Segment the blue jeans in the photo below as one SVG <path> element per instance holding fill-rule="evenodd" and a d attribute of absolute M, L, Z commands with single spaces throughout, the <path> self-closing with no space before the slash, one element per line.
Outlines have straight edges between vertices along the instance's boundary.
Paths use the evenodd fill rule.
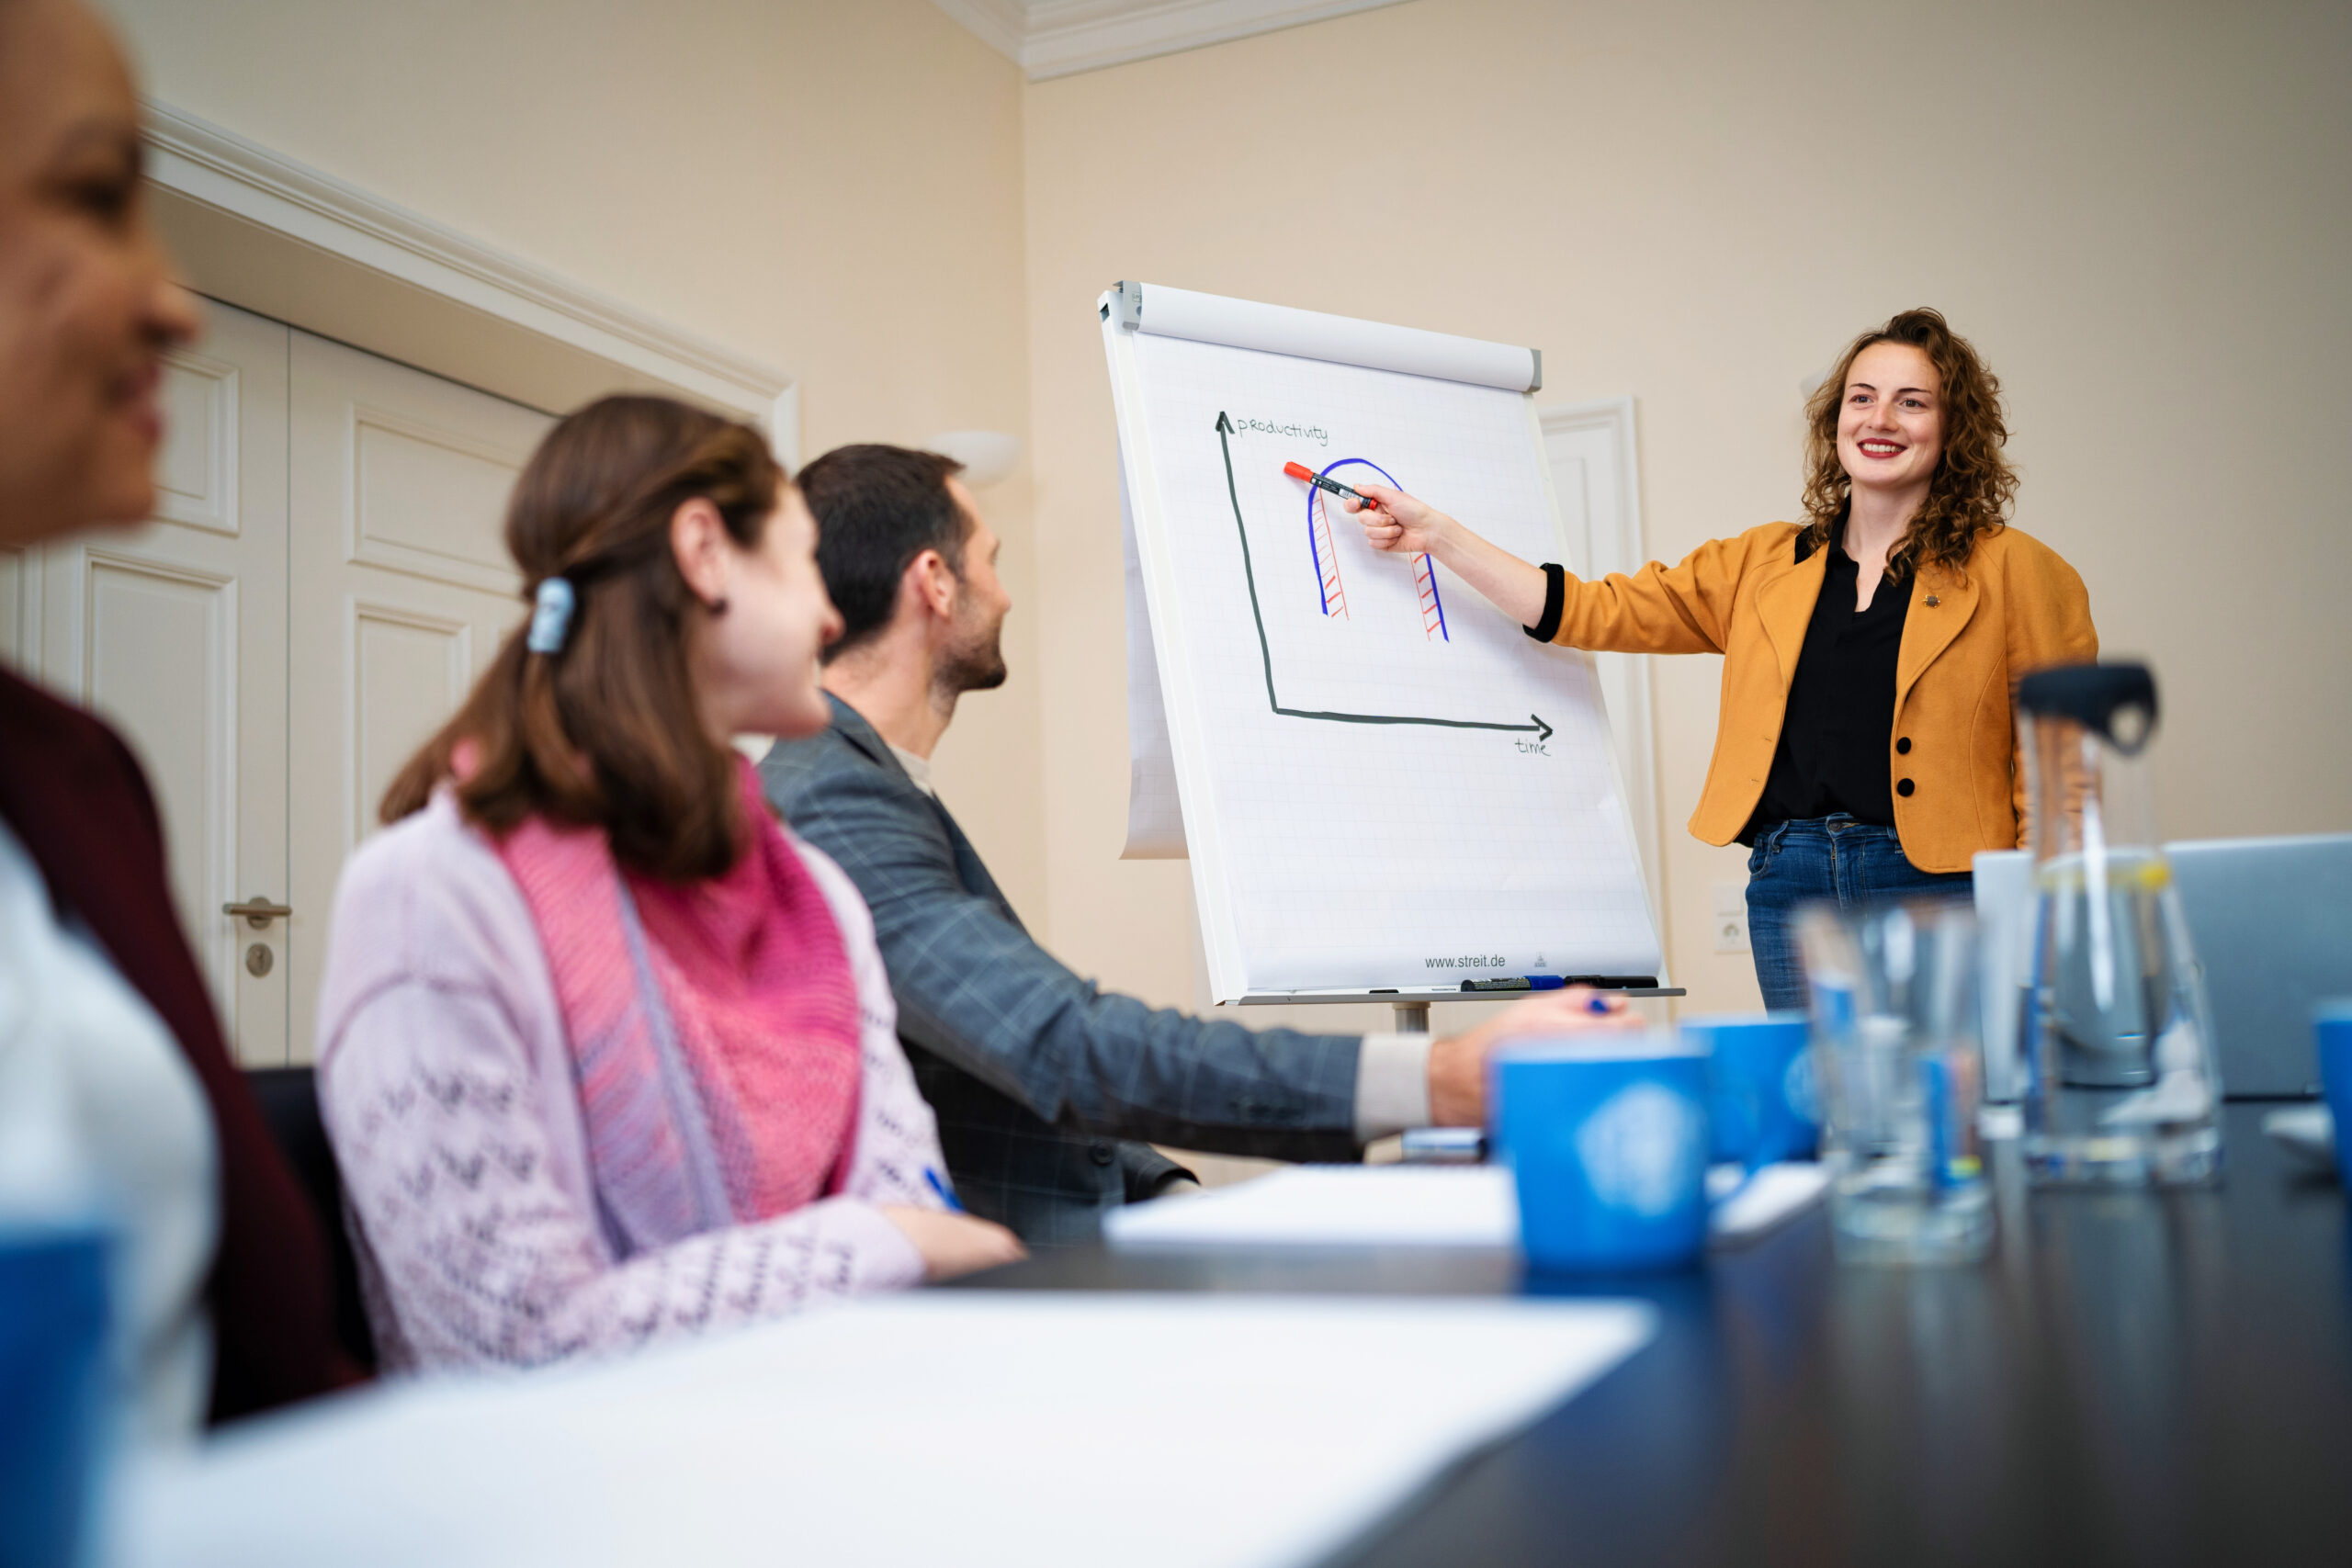
<path fill-rule="evenodd" d="M 1750 854 L 1746 897 L 1751 949 L 1765 1007 L 1774 1010 L 1805 1008 L 1809 998 L 1794 927 L 1794 912 L 1808 902 L 1831 901 L 1845 910 L 1905 897 L 1943 896 L 1966 898 L 1973 892 L 1972 873 L 1933 874 L 1919 871 L 1907 861 L 1894 829 L 1860 823 L 1842 812 L 1824 818 L 1786 821 L 1759 833 Z"/>

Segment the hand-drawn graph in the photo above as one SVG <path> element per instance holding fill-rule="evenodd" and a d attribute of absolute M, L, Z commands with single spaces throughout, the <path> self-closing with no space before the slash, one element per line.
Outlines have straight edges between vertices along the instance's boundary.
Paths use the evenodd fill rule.
<path fill-rule="evenodd" d="M 1219 436 L 1228 498 L 1241 545 L 1245 581 L 1261 652 L 1270 707 L 1278 716 L 1320 721 L 1366 725 L 1407 725 L 1533 734 L 1539 742 L 1551 738 L 1554 728 L 1532 713 L 1527 723 L 1508 723 L 1479 719 L 1307 710 L 1283 706 L 1278 695 L 1271 649 L 1261 604 L 1248 530 L 1235 480 L 1230 439 L 1235 429 L 1227 413 L 1220 410 L 1215 427 Z M 1338 576 L 1327 520 L 1316 513 L 1310 517 L 1310 538 L 1316 549 L 1318 581 L 1325 584 L 1324 614 L 1329 616 Z M 1432 567 L 1423 598 L 1425 635 L 1444 636 L 1442 604 L 1437 600 Z M 1319 540 L 1313 537 L 1312 527 L 1319 520 L 1326 525 Z M 1342 463 L 1361 463 L 1388 476 L 1365 459 L 1342 459 Z M 1325 561 L 1335 563 L 1330 577 L 1324 576 Z M 1419 568 L 1429 568 L 1426 556 L 1416 558 Z"/>
<path fill-rule="evenodd" d="M 1307 490 L 1308 539 L 1318 584 L 1323 615 L 1342 620 L 1349 617 L 1329 519 L 1330 494 L 1312 483 Z M 1424 551 L 1410 558 L 1425 638 L 1451 643 L 1434 564 Z M 1372 469 L 1393 489 L 1405 489 L 1386 469 L 1366 458 L 1349 457 L 1337 460 L 1321 469 L 1317 478 L 1328 478 L 1340 469 L 1357 466 Z"/>

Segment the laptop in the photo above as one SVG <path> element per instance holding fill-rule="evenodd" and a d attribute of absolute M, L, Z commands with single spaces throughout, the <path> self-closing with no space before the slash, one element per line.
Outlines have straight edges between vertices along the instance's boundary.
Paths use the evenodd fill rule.
<path fill-rule="evenodd" d="M 2165 845 L 2185 919 L 2204 976 L 2224 1090 L 2233 1099 L 2316 1095 L 2320 1087 L 2312 1013 L 2319 1002 L 2352 997 L 2352 834 L 2180 841 Z M 2033 907 L 2030 856 L 2022 851 L 1975 856 L 1975 895 L 1983 959 L 1982 998 L 1988 1099 L 2016 1099 L 2022 1091 L 2018 1043 L 2020 990 L 2032 975 Z"/>
<path fill-rule="evenodd" d="M 2312 1011 L 2321 1001 L 2352 997 L 2352 834 L 2181 841 L 2165 847 L 2208 989 L 2225 1093 L 2232 1098 L 2315 1095 L 2321 1092 Z"/>

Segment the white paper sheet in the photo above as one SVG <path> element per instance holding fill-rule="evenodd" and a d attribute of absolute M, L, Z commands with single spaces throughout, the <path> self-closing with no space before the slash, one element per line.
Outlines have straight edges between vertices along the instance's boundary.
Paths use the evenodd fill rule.
<path fill-rule="evenodd" d="M 1122 859 L 1183 859 L 1187 853 L 1182 814 L 1128 491 L 1123 470 L 1121 487 L 1130 761 L 1130 807 Z"/>
<path fill-rule="evenodd" d="M 1170 843 L 1154 745 L 1169 735 L 1216 997 L 1455 985 L 1467 978 L 1532 974 L 1656 976 L 1661 956 L 1589 656 L 1532 643 L 1518 626 L 1428 558 L 1375 554 L 1343 511 L 1317 509 L 1283 466 L 1366 459 L 1334 478 L 1391 479 L 1531 561 L 1560 557 L 1545 464 L 1523 395 L 1493 387 L 1112 328 L 1111 341 L 1138 568 L 1130 590 L 1130 641 L 1148 628 L 1164 713 L 1134 688 L 1141 660 L 1131 654 L 1131 846 Z"/>
<path fill-rule="evenodd" d="M 1210 1245 L 1242 1245 L 1297 1247 L 1383 1245 L 1509 1248 L 1518 1245 L 1518 1209 L 1510 1170 L 1498 1166 L 1393 1167 L 1301 1166 L 1179 1200 L 1126 1206 L 1105 1216 L 1105 1240 L 1118 1247 Z"/>
<path fill-rule="evenodd" d="M 1501 1165 L 1445 1167 L 1295 1167 L 1194 1197 L 1125 1207 L 1105 1217 L 1105 1236 L 1112 1246 L 1129 1248 L 1191 1246 L 1515 1247 L 1519 1241 L 1519 1211 L 1511 1171 Z M 1710 1239 L 1722 1246 L 1755 1239 L 1821 1199 L 1827 1182 L 1818 1163 L 1792 1162 L 1764 1167 L 1744 1182 L 1736 1166 L 1710 1172 L 1710 1193 L 1721 1199 L 1711 1217 Z"/>
<path fill-rule="evenodd" d="M 1793 1161 L 1763 1166 L 1742 1182 L 1736 1168 L 1717 1168 L 1731 1178 L 1728 1195 L 1721 1198 L 1711 1214 L 1710 1241 L 1718 1246 L 1734 1246 L 1755 1240 L 1821 1201 L 1828 1187 L 1828 1172 L 1817 1162 Z M 1711 1172 L 1710 1191 L 1713 1194 L 1715 1172 Z"/>
<path fill-rule="evenodd" d="M 1651 1309 L 1631 1303 L 931 1292 L 844 1309 L 599 1367 L 514 1378 L 386 1386 L 293 1416 L 243 1424 L 189 1462 L 141 1478 L 131 1490 L 123 1562 L 134 1568 L 599 1568 L 605 1564 L 974 1565 L 1263 1568 L 1318 1562 L 1391 1514 L 1469 1453 L 1521 1427 L 1638 1348 L 1655 1330 Z"/>

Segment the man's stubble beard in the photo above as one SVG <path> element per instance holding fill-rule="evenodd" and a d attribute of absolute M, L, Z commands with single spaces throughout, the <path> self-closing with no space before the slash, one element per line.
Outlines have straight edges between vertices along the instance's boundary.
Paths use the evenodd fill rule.
<path fill-rule="evenodd" d="M 1001 649 L 1001 620 L 984 636 L 953 650 L 934 674 L 934 689 L 951 699 L 967 692 L 996 689 L 1005 683 L 1009 672 Z"/>

